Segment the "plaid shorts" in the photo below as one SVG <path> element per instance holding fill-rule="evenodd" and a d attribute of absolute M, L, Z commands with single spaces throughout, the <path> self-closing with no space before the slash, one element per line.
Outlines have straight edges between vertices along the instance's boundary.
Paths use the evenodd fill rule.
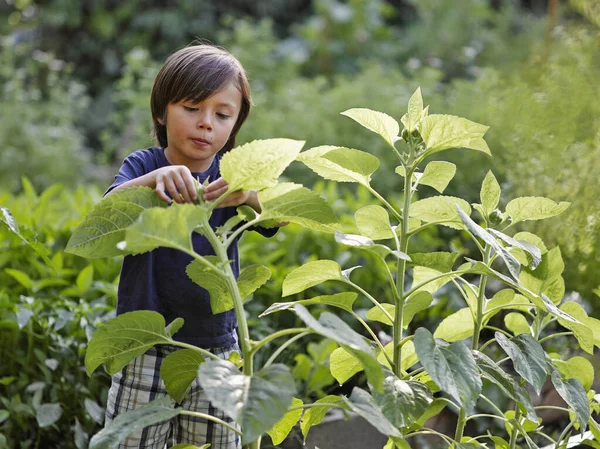
<path fill-rule="evenodd" d="M 105 426 L 115 419 L 117 415 L 134 409 L 151 401 L 168 395 L 164 383 L 159 374 L 162 361 L 171 353 L 181 348 L 171 345 L 158 345 L 131 362 L 119 373 L 112 376 L 112 382 L 108 395 Z M 125 441 L 118 446 L 119 449 L 163 449 L 179 443 L 184 443 L 199 446 L 210 443 L 210 449 L 241 449 L 241 443 L 239 435 L 223 426 L 205 419 L 184 415 L 179 415 L 171 420 L 156 424 L 132 433 Z M 204 413 L 218 418 L 239 428 L 237 424 L 220 410 L 214 408 L 205 394 L 196 378 L 184 400 L 179 405 L 172 400 L 173 407 L 181 407 L 186 410 Z M 211 349 L 212 353 L 226 360 L 232 352 L 241 350 L 236 342 L 234 345 Z"/>

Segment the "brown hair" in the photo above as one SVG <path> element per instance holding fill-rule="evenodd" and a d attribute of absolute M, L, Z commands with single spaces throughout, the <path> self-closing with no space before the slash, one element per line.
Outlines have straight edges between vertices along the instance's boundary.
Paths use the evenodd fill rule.
<path fill-rule="evenodd" d="M 248 116 L 251 108 L 251 101 L 249 83 L 242 65 L 233 55 L 221 48 L 205 44 L 187 46 L 172 54 L 166 61 L 155 78 L 151 95 L 151 109 L 153 124 L 152 134 L 162 148 L 167 147 L 166 114 L 168 104 L 175 103 L 184 100 L 200 103 L 233 82 L 242 94 L 242 101 L 239 113 L 229 139 L 220 151 L 221 155 L 235 146 L 235 137 Z"/>

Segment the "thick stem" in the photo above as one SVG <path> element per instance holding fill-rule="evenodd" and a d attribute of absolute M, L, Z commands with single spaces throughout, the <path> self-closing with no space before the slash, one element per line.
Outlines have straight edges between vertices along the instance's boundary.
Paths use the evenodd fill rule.
<path fill-rule="evenodd" d="M 234 308 L 238 324 L 238 329 L 240 340 L 240 346 L 244 362 L 243 367 L 243 374 L 250 376 L 253 374 L 253 363 L 252 346 L 250 341 L 249 332 L 242 299 L 240 295 L 235 276 L 230 264 L 226 249 L 217 236 L 211 227 L 206 217 L 203 224 L 207 230 L 206 236 L 220 261 L 225 266 L 225 280 L 234 304 Z"/>
<path fill-rule="evenodd" d="M 396 286 L 397 296 L 395 312 L 393 342 L 394 340 L 394 352 L 393 361 L 395 374 L 400 378 L 401 372 L 402 346 L 398 344 L 403 340 L 403 319 L 404 305 L 406 298 L 404 295 L 405 282 L 406 260 L 400 258 L 397 262 L 397 267 Z M 400 247 L 400 252 L 407 253 L 409 234 L 408 235 L 409 221 L 409 212 L 412 193 L 411 186 L 411 179 L 415 167 L 405 168 L 404 187 L 404 201 L 402 213 L 403 218 L 401 224 Z"/>
<path fill-rule="evenodd" d="M 474 332 L 472 342 L 472 350 L 478 349 L 480 333 L 482 328 L 483 322 L 483 315 L 485 311 L 485 290 L 487 282 L 487 275 L 482 275 L 480 280 L 476 314 L 474 326 Z M 488 265 L 489 263 L 491 251 L 491 246 L 488 244 L 486 244 L 484 252 L 483 261 L 484 265 Z"/>
<path fill-rule="evenodd" d="M 463 436 L 465 426 L 466 422 L 466 411 L 464 407 L 460 407 L 457 425 L 454 439 L 456 442 L 460 442 Z"/>

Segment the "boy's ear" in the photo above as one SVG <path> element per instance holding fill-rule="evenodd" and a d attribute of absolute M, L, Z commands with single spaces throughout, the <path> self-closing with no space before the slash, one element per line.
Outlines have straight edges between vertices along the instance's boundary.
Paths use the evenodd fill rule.
<path fill-rule="evenodd" d="M 157 121 L 159 124 L 164 126 L 166 123 L 166 110 L 162 118 L 157 118 Z"/>

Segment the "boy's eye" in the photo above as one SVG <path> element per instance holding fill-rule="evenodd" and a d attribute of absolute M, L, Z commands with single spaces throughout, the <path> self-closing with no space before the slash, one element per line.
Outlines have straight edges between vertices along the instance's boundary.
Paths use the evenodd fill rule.
<path fill-rule="evenodd" d="M 196 108 L 187 106 L 183 106 L 184 110 L 188 112 L 193 112 L 199 110 Z"/>
<path fill-rule="evenodd" d="M 217 116 L 222 119 L 226 119 L 230 117 L 229 115 L 222 113 L 217 113 Z"/>

